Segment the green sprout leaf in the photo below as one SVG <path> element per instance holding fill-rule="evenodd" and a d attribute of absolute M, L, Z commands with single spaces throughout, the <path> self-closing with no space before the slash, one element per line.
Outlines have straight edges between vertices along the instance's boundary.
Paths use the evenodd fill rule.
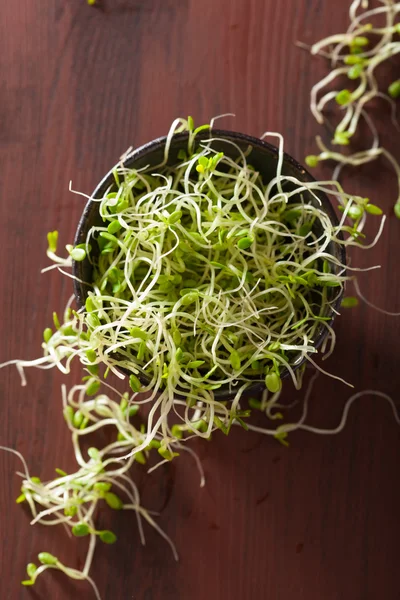
<path fill-rule="evenodd" d="M 172 426 L 171 431 L 171 435 L 177 439 L 181 439 L 183 438 L 183 434 L 182 429 L 180 425 L 175 424 L 175 425 Z"/>
<path fill-rule="evenodd" d="M 360 77 L 362 72 L 363 72 L 363 65 L 361 62 L 350 67 L 347 73 L 348 78 L 352 80 L 354 80 Z"/>
<path fill-rule="evenodd" d="M 398 79 L 390 84 L 388 91 L 389 95 L 394 99 L 396 99 L 400 97 L 400 79 Z"/>
<path fill-rule="evenodd" d="M 175 457 L 179 456 L 179 453 L 170 451 L 169 449 L 164 447 L 160 447 L 159 449 L 158 447 L 158 452 L 162 458 L 163 458 L 170 461 Z"/>
<path fill-rule="evenodd" d="M 68 475 L 67 474 L 64 470 L 57 468 L 56 467 L 55 471 L 60 477 L 64 477 Z"/>
<path fill-rule="evenodd" d="M 250 407 L 253 409 L 257 410 L 261 410 L 262 409 L 262 405 L 260 401 L 254 398 L 250 398 L 248 402 Z"/>
<path fill-rule="evenodd" d="M 365 211 L 370 214 L 373 215 L 378 215 L 378 216 L 383 214 L 383 212 L 381 208 L 373 204 L 368 203 L 365 207 Z"/>
<path fill-rule="evenodd" d="M 368 45 L 369 43 L 369 41 L 367 37 L 363 36 L 357 36 L 352 40 L 351 45 L 356 46 L 363 47 Z"/>
<path fill-rule="evenodd" d="M 73 408 L 70 406 L 66 406 L 63 411 L 63 415 L 65 420 L 68 424 L 74 424 L 74 418 L 75 414 Z"/>
<path fill-rule="evenodd" d="M 184 149 L 180 149 L 177 155 L 177 158 L 182 161 L 185 162 L 187 159 L 187 155 L 185 150 Z"/>
<path fill-rule="evenodd" d="M 96 352 L 92 349 L 88 349 L 85 353 L 88 360 L 93 363 L 94 362 L 96 361 L 97 357 L 97 356 Z"/>
<path fill-rule="evenodd" d="M 161 447 L 161 443 L 157 440 L 153 439 L 150 443 L 149 445 L 149 449 L 153 448 L 157 449 Z M 139 452 L 138 454 L 140 454 Z M 135 455 L 136 457 L 136 454 Z"/>
<path fill-rule="evenodd" d="M 201 173 L 201 174 L 205 173 L 208 168 L 209 164 L 209 163 L 208 159 L 204 156 L 200 156 L 198 159 L 198 163 L 196 167 L 197 172 Z"/>
<path fill-rule="evenodd" d="M 32 578 L 35 574 L 37 570 L 37 566 L 33 563 L 29 563 L 26 570 L 29 577 Z"/>
<path fill-rule="evenodd" d="M 278 432 L 273 437 L 283 445 L 287 447 L 289 447 L 289 442 L 287 441 L 288 433 L 289 432 L 284 431 Z"/>
<path fill-rule="evenodd" d="M 123 508 L 123 504 L 122 500 L 114 493 L 112 492 L 108 492 L 104 495 L 104 499 L 109 507 L 115 510 L 119 510 Z"/>
<path fill-rule="evenodd" d="M 53 333 L 51 328 L 46 328 L 43 333 L 43 338 L 45 343 L 47 344 L 50 340 L 53 334 Z"/>
<path fill-rule="evenodd" d="M 337 93 L 335 99 L 337 103 L 337 104 L 342 105 L 340 106 L 347 104 L 351 101 L 352 96 L 351 92 L 347 89 L 344 89 Z"/>
<path fill-rule="evenodd" d="M 145 454 L 141 451 L 134 453 L 134 458 L 137 463 L 144 465 L 146 464 L 146 459 Z"/>
<path fill-rule="evenodd" d="M 174 329 L 172 335 L 173 340 L 175 344 L 175 345 L 179 346 L 182 340 L 182 337 L 178 329 Z"/>
<path fill-rule="evenodd" d="M 344 297 L 341 302 L 341 306 L 344 308 L 351 308 L 357 306 L 359 303 L 358 299 L 356 297 L 348 296 L 346 297 Z"/>
<path fill-rule="evenodd" d="M 59 562 L 57 557 L 47 552 L 42 552 L 38 554 L 38 559 L 41 564 L 46 565 L 55 565 Z"/>
<path fill-rule="evenodd" d="M 135 339 L 140 339 L 144 341 L 147 341 L 148 337 L 147 333 L 145 332 L 141 329 L 137 327 L 134 327 L 130 329 L 130 335 Z"/>
<path fill-rule="evenodd" d="M 117 540 L 117 536 L 112 532 L 108 530 L 104 530 L 104 531 L 99 532 L 99 537 L 102 542 L 108 544 L 114 544 Z"/>
<path fill-rule="evenodd" d="M 365 59 L 359 56 L 355 55 L 348 55 L 344 58 L 344 63 L 347 65 L 365 64 Z"/>
<path fill-rule="evenodd" d="M 101 383 L 97 380 L 96 379 L 90 378 L 86 387 L 85 393 L 89 396 L 95 395 L 99 391 Z"/>
<path fill-rule="evenodd" d="M 276 393 L 281 389 L 282 385 L 282 384 L 281 380 L 278 374 L 274 372 L 270 373 L 268 373 L 265 378 L 265 384 L 268 390 L 272 393 Z"/>
<path fill-rule="evenodd" d="M 112 488 L 112 484 L 108 482 L 96 482 L 93 487 L 94 490 L 103 493 L 107 492 Z"/>
<path fill-rule="evenodd" d="M 136 375 L 132 374 L 131 374 L 129 378 L 129 384 L 131 389 L 134 393 L 138 393 L 139 392 L 141 388 L 141 384 L 140 381 Z"/>
<path fill-rule="evenodd" d="M 73 260 L 78 262 L 83 261 L 86 257 L 86 251 L 82 248 L 74 248 L 70 251 L 70 255 Z"/>
<path fill-rule="evenodd" d="M 53 252 L 51 253 L 56 253 L 57 249 L 58 241 L 58 231 L 52 231 L 54 232 L 49 232 L 47 235 L 48 247 L 48 251 Z"/>
<path fill-rule="evenodd" d="M 84 537 L 88 535 L 89 535 L 90 531 L 88 525 L 85 523 L 79 523 L 75 525 L 74 525 L 72 529 L 72 534 L 76 537 Z"/>
<path fill-rule="evenodd" d="M 253 244 L 254 240 L 255 239 L 251 236 L 247 236 L 240 239 L 237 243 L 238 248 L 241 250 L 247 250 Z"/>
<path fill-rule="evenodd" d="M 107 227 L 107 231 L 108 233 L 113 235 L 119 231 L 120 231 L 122 227 L 121 223 L 117 220 L 113 220 L 115 221 L 110 222 L 108 226 Z"/>
<path fill-rule="evenodd" d="M 83 423 L 84 417 L 80 410 L 79 409 L 74 413 L 72 423 L 75 428 L 79 429 Z"/>
<path fill-rule="evenodd" d="M 77 512 L 77 506 L 73 505 L 72 505 L 65 507 L 64 512 L 65 516 L 73 517 L 76 516 Z"/>
<path fill-rule="evenodd" d="M 315 155 L 307 155 L 305 159 L 306 165 L 311 168 L 317 167 L 317 166 L 319 162 L 319 157 Z"/>
<path fill-rule="evenodd" d="M 115 245 L 118 245 L 118 238 L 111 234 L 103 231 L 99 234 L 101 238 L 108 241 Z"/>
<path fill-rule="evenodd" d="M 189 292 L 182 297 L 181 302 L 183 306 L 187 306 L 197 301 L 199 296 L 198 292 Z"/>
<path fill-rule="evenodd" d="M 86 311 L 89 313 L 93 312 L 96 308 L 95 304 L 92 297 L 90 296 L 89 295 L 86 299 L 85 304 Z"/>
<path fill-rule="evenodd" d="M 128 417 L 131 418 L 135 416 L 136 416 L 139 411 L 139 405 L 133 404 L 129 406 L 127 413 Z"/>
<path fill-rule="evenodd" d="M 363 207 L 362 207 L 358 205 L 353 205 L 349 208 L 348 215 L 351 219 L 355 220 L 359 219 L 362 215 L 364 211 Z"/>
<path fill-rule="evenodd" d="M 221 430 L 224 434 L 224 435 L 228 435 L 229 434 L 229 430 L 223 422 L 219 417 L 215 415 L 213 421 L 217 428 Z"/>
<path fill-rule="evenodd" d="M 92 313 L 86 315 L 86 321 L 89 326 L 93 329 L 97 329 L 96 328 L 101 326 L 101 324 L 100 320 L 96 314 Z"/>
<path fill-rule="evenodd" d="M 53 322 L 57 330 L 59 330 L 61 327 L 60 322 L 58 316 L 56 312 L 53 312 Z"/>
<path fill-rule="evenodd" d="M 182 213 L 183 214 L 181 210 L 176 210 L 168 217 L 168 221 L 169 225 L 175 224 L 179 222 L 182 217 Z"/>
<path fill-rule="evenodd" d="M 99 460 L 100 458 L 100 453 L 98 449 L 94 447 L 89 447 L 88 451 L 87 451 L 90 458 L 94 460 Z"/>
<path fill-rule="evenodd" d="M 344 132 L 335 131 L 334 139 L 333 140 L 333 144 L 340 145 L 349 145 L 350 141 L 349 142 L 350 136 L 349 132 L 343 131 Z"/>
<path fill-rule="evenodd" d="M 229 358 L 232 367 L 235 371 L 239 371 L 241 367 L 241 359 L 239 353 L 236 351 L 232 351 Z"/>
<path fill-rule="evenodd" d="M 299 231 L 299 235 L 303 237 L 306 237 L 311 232 L 312 228 L 312 223 L 305 223 L 300 227 Z M 292 279 L 291 282 L 295 282 L 296 281 Z"/>
<path fill-rule="evenodd" d="M 191 361 L 186 364 L 187 368 L 192 369 L 196 369 L 206 363 L 205 362 L 204 360 L 194 360 L 196 361 Z"/>

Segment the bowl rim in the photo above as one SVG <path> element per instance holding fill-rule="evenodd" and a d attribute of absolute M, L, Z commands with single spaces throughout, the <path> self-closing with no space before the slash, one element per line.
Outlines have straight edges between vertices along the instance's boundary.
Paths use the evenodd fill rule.
<path fill-rule="evenodd" d="M 161 136 L 142 145 L 123 156 L 119 160 L 98 183 L 86 204 L 79 220 L 74 240 L 74 246 L 86 242 L 86 226 L 93 210 L 100 203 L 93 201 L 93 198 L 101 198 L 114 182 L 113 172 L 116 166 L 121 165 L 130 169 L 137 160 L 151 153 L 164 147 L 168 136 Z M 279 149 L 272 144 L 261 139 L 240 132 L 221 129 L 213 129 L 206 131 L 202 131 L 196 136 L 196 140 L 203 141 L 213 140 L 214 138 L 245 142 L 251 146 L 267 152 L 278 161 Z M 72 261 L 72 267 L 73 283 L 75 299 L 79 309 L 85 305 L 85 297 L 81 280 L 82 262 Z M 283 151 L 283 164 L 288 164 L 298 172 L 300 181 L 309 183 L 317 180 L 295 158 Z M 338 225 L 339 221 L 330 201 L 324 192 L 317 194 L 323 208 L 333 225 Z M 342 290 L 331 305 L 329 325 L 333 326 L 345 287 L 344 283 Z M 259 393 L 266 389 L 263 381 L 256 381 L 245 390 L 245 396 Z M 232 399 L 236 392 L 229 389 L 222 388 L 214 391 L 216 399 L 225 400 Z M 322 323 L 314 341 L 314 346 L 317 350 L 322 344 L 328 333 L 327 329 Z M 337 255 L 341 263 L 346 267 L 346 250 L 344 245 L 339 245 L 334 242 L 338 251 Z M 171 146 L 189 138 L 189 132 L 181 132 L 173 135 L 171 142 Z M 304 357 L 291 365 L 293 371 L 297 370 L 306 362 Z M 282 373 L 282 379 L 289 377 L 289 371 L 285 368 Z M 127 375 L 129 370 L 121 369 Z M 341 232 L 338 236 L 343 239 Z M 150 163 L 148 168 L 153 168 Z M 345 269 L 343 275 L 347 274 Z"/>

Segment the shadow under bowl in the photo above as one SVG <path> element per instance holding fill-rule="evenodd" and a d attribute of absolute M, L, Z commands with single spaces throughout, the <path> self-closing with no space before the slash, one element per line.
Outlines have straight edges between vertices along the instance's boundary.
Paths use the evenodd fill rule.
<path fill-rule="evenodd" d="M 212 137 L 208 131 L 202 132 L 195 139 L 199 142 L 218 137 L 209 144 L 217 152 L 223 151 L 226 156 L 236 160 L 239 156 L 236 146 L 246 153 L 251 147 L 250 158 L 251 163 L 260 174 L 265 184 L 276 176 L 279 153 L 276 147 L 259 139 L 241 133 L 222 130 L 212 130 Z M 122 163 L 127 168 L 143 169 L 147 167 L 150 172 L 163 161 L 166 137 L 162 137 L 145 144 L 131 153 Z M 83 307 L 91 287 L 83 282 L 91 282 L 93 269 L 89 259 L 79 262 L 73 262 L 74 288 L 75 297 L 79 308 Z M 90 228 L 104 225 L 99 213 L 99 202 L 89 200 L 80 219 L 73 245 L 85 243 Z M 284 152 L 282 175 L 294 177 L 301 182 L 312 182 L 316 180 L 295 160 Z M 188 148 L 188 133 L 175 134 L 172 140 L 167 165 L 172 166 L 179 162 L 178 155 L 179 150 Z M 307 192 L 304 197 L 307 202 L 322 208 L 329 218 L 333 226 L 338 226 L 338 220 L 332 205 L 325 194 L 319 193 L 320 206 L 314 197 Z M 101 181 L 90 198 L 100 199 L 115 186 L 113 168 Z M 333 309 L 337 309 L 342 298 L 335 288 L 328 288 L 328 300 L 333 308 L 325 315 L 331 317 L 330 324 L 334 321 L 335 313 Z M 331 242 L 326 250 L 342 264 L 346 265 L 346 256 L 344 246 Z M 314 339 L 314 347 L 319 348 L 328 334 L 327 328 L 321 323 Z M 232 399 L 236 391 L 222 387 L 214 392 L 215 398 L 221 400 Z M 266 388 L 263 382 L 256 381 L 246 391 L 246 395 L 257 395 Z M 306 360 L 299 355 L 291 364 L 294 370 L 299 368 Z M 280 377 L 284 378 L 288 376 L 288 370 L 284 369 Z M 333 273 L 339 272 L 339 267 L 333 266 Z M 316 227 L 315 234 L 322 233 Z M 141 375 L 142 383 L 147 383 Z M 97 252 L 94 246 L 91 253 Z"/>

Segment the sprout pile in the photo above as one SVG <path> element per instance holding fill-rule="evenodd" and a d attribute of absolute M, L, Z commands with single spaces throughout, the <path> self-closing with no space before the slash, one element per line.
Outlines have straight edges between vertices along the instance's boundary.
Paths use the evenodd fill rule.
<path fill-rule="evenodd" d="M 388 103 L 391 111 L 393 124 L 399 131 L 399 126 L 396 117 L 396 99 L 400 97 L 400 79 L 393 80 L 386 91 L 380 89 L 376 73 L 383 64 L 388 63 L 400 53 L 400 3 L 392 0 L 381 0 L 378 7 L 369 8 L 369 0 L 354 0 L 349 9 L 350 25 L 345 33 L 332 35 L 313 45 L 310 50 L 312 55 L 319 55 L 329 59 L 331 66 L 331 71 L 311 89 L 311 110 L 318 123 L 330 125 L 324 113 L 328 104 L 334 102 L 343 114 L 338 124 L 334 128 L 332 143 L 337 149 L 328 148 L 320 136 L 315 137 L 320 154 L 306 156 L 307 166 L 314 167 L 321 161 L 331 160 L 337 163 L 333 178 L 338 179 L 343 167 L 347 165 L 356 167 L 384 157 L 394 169 L 399 185 L 399 195 L 394 207 L 395 214 L 400 219 L 400 166 L 395 157 L 380 143 L 376 127 L 369 108 L 379 99 Z M 361 121 L 365 122 L 371 133 L 371 143 L 369 147 L 350 153 L 343 153 L 339 146 L 349 146 L 359 127 Z M 348 78 L 345 87 L 332 88 L 331 84 L 337 80 L 343 82 L 344 78 Z M 384 18 L 384 25 L 378 24 Z"/>
<path fill-rule="evenodd" d="M 239 404 L 244 392 L 256 382 L 263 382 L 272 394 L 280 391 L 282 374 L 287 370 L 297 390 L 301 386 L 302 370 L 293 367 L 305 359 L 314 365 L 312 357 L 318 352 L 315 343 L 323 328 L 328 333 L 321 352 L 333 352 L 334 336 L 330 322 L 346 280 L 345 267 L 332 252 L 333 245 L 366 248 L 363 231 L 367 215 L 381 215 L 382 211 L 367 199 L 346 194 L 337 182 L 305 182 L 282 174 L 283 142 L 281 136 L 276 176 L 266 183 L 251 164 L 251 152 L 246 154 L 232 141 L 238 156 L 237 160 L 213 149 L 214 137 L 197 139 L 204 126 L 195 129 L 192 120 L 178 119 L 173 125 L 166 141 L 164 166 L 137 171 L 118 164 L 114 171 L 115 185 L 96 201 L 103 224 L 90 229 L 85 243 L 68 249 L 75 261 L 89 259 L 93 267 L 93 281 L 84 307 L 77 311 L 67 308 L 62 326 L 55 314 L 55 331 L 49 328 L 44 331 L 44 357 L 32 362 L 16 361 L 19 369 L 30 364 L 45 367 L 54 365 L 67 374 L 72 360 L 77 356 L 88 372 L 87 394 L 96 394 L 100 385 L 100 366 L 124 379 L 123 369 L 130 374 L 129 383 L 134 394 L 149 393 L 145 402 L 151 404 L 145 441 L 133 452 L 140 452 L 160 432 L 167 449 L 174 438 L 170 414 L 177 418 L 182 431 L 208 438 L 215 426 L 228 431 L 233 421 L 243 424 L 248 414 Z M 180 151 L 177 164 L 166 166 L 172 135 L 183 130 L 189 131 L 187 149 Z M 333 225 L 317 195 L 328 194 L 343 212 L 339 225 Z M 58 264 L 66 260 L 57 256 L 57 231 L 49 235 L 49 255 Z M 234 398 L 229 404 L 218 400 L 217 390 L 229 390 Z M 205 432 L 192 424 L 194 419 L 205 424 Z M 178 398 L 183 398 L 184 410 L 176 410 Z"/>
<path fill-rule="evenodd" d="M 300 389 L 305 365 L 309 363 L 326 373 L 313 359 L 318 352 L 328 357 L 334 349 L 335 337 L 331 324 L 350 270 L 331 249 L 343 247 L 371 248 L 381 234 L 385 220 L 380 209 L 367 198 L 346 194 L 337 181 L 304 182 L 283 173 L 283 139 L 279 134 L 264 134 L 279 140 L 276 174 L 265 182 L 252 164 L 251 148 L 244 152 L 230 140 L 226 152 L 215 150 L 212 124 L 195 128 L 191 118 L 174 121 L 166 140 L 163 164 L 138 170 L 118 164 L 113 171 L 114 181 L 102 198 L 96 198 L 102 223 L 90 229 L 84 244 L 67 245 L 68 258 L 57 255 L 58 232 L 48 233 L 48 256 L 59 270 L 73 266 L 73 261 L 90 261 L 93 275 L 85 305 L 74 310 L 70 299 L 61 320 L 55 312 L 52 325 L 43 332 L 43 357 L 29 361 L 9 361 L 17 366 L 25 386 L 24 367 L 57 368 L 68 375 L 73 360 L 78 358 L 85 371 L 83 381 L 68 392 L 63 385 L 63 414 L 69 427 L 78 468 L 72 475 L 58 469 L 56 479 L 45 483 L 30 475 L 23 456 L 11 449 L 22 460 L 24 468 L 21 495 L 16 502 L 28 502 L 35 523 L 62 524 L 70 535 L 89 538 L 87 560 L 82 571 L 67 567 L 50 553 L 39 554 L 40 567 L 30 562 L 23 585 L 33 585 L 39 575 L 50 568 L 61 570 L 71 578 L 88 580 L 99 599 L 100 594 L 89 574 L 96 542 L 113 543 L 116 539 L 114 532 L 96 529 L 96 508 L 103 502 L 113 509 L 135 511 L 143 542 L 142 518 L 158 531 L 177 553 L 171 541 L 140 503 L 138 491 L 129 473 L 134 463 L 154 462 L 148 472 L 188 451 L 200 471 L 200 486 L 205 483 L 199 458 L 185 442 L 195 436 L 209 439 L 216 429 L 228 434 L 232 426 L 263 432 L 286 444 L 288 432 L 305 427 L 309 389 L 300 421 L 266 430 L 250 423 L 251 410 L 261 410 L 272 420 L 283 418 L 279 403 L 283 375 L 288 374 L 296 389 Z M 82 437 L 110 427 L 114 432 L 106 447 L 81 450 Z M 187 132 L 187 144 L 171 167 L 168 160 L 175 133 Z M 334 225 L 319 199 L 326 194 L 339 209 L 340 221 Z M 380 218 L 376 238 L 367 243 L 363 230 L 367 217 Z M 267 388 L 260 399 L 245 399 L 246 391 L 259 381 Z M 110 372 L 126 382 L 126 392 L 121 395 L 106 381 Z M 142 426 L 134 426 L 139 407 L 143 407 Z M 101 385 L 111 389 L 117 401 L 100 391 Z M 231 399 L 220 399 L 218 390 L 230 391 Z M 321 333 L 327 333 L 319 350 L 316 346 Z M 343 306 L 354 306 L 354 299 L 348 297 Z"/>

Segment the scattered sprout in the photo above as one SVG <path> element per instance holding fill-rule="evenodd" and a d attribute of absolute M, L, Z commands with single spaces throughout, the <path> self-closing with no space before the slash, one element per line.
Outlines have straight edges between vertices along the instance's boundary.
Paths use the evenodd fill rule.
<path fill-rule="evenodd" d="M 30 476 L 25 461 L 19 453 L 7 448 L 0 448 L 17 454 L 24 466 L 24 477 L 20 495 L 17 501 L 27 501 L 32 512 L 33 519 L 32 524 L 41 523 L 48 525 L 62 524 L 69 529 L 75 538 L 90 537 L 85 569 L 81 571 L 64 566 L 55 555 L 47 552 L 41 552 L 38 557 L 40 568 L 30 562 L 27 568 L 28 578 L 21 583 L 25 586 L 33 586 L 37 578 L 48 568 L 54 568 L 60 570 L 73 579 L 87 580 L 95 591 L 96 597 L 100 600 L 100 595 L 94 583 L 88 575 L 90 568 L 97 539 L 107 544 L 114 544 L 117 538 L 113 532 L 106 530 L 97 530 L 95 524 L 95 509 L 99 500 L 104 500 L 107 505 L 114 510 L 130 510 L 136 512 L 141 540 L 144 544 L 143 518 L 166 539 L 177 559 L 175 547 L 149 514 L 140 504 L 140 498 L 136 485 L 128 474 L 135 460 L 139 462 L 144 453 L 137 453 L 126 461 L 125 456 L 127 449 L 126 441 L 133 448 L 142 444 L 146 438 L 146 431 L 136 429 L 121 410 L 121 403 L 124 398 L 119 395 L 118 400 L 113 400 L 103 393 L 93 398 L 87 398 L 85 384 L 75 386 L 67 393 L 64 385 L 62 389 L 63 394 L 64 414 L 70 414 L 69 407 L 75 415 L 84 415 L 88 425 L 84 430 L 75 428 L 71 417 L 67 421 L 71 429 L 74 452 L 79 466 L 76 472 L 70 474 L 56 468 L 58 477 L 52 481 L 44 482 L 38 476 Z M 83 457 L 81 442 L 85 436 L 114 425 L 115 432 L 123 432 L 124 443 L 113 441 L 101 449 L 89 446 L 87 462 Z M 179 442 L 171 442 L 171 450 L 165 449 L 166 458 L 170 459 L 179 454 L 174 450 L 180 446 Z M 158 457 L 155 439 L 151 445 L 146 446 L 146 453 L 152 452 Z M 204 484 L 204 478 L 201 470 L 201 484 Z M 127 404 L 124 412 L 130 408 Z"/>
<path fill-rule="evenodd" d="M 345 33 L 332 35 L 318 42 L 311 47 L 311 54 L 324 56 L 330 60 L 331 70 L 323 79 L 313 86 L 311 93 L 311 110 L 318 123 L 331 125 L 323 112 L 330 101 L 335 100 L 340 109 L 342 116 L 334 131 L 332 146 L 349 146 L 351 140 L 358 128 L 360 121 L 364 120 L 372 135 L 371 147 L 349 154 L 344 154 L 330 149 L 322 141 L 320 137 L 316 138 L 320 155 L 305 158 L 309 167 L 325 161 L 333 161 L 337 163 L 333 178 L 338 179 L 344 166 L 358 166 L 369 163 L 383 156 L 390 163 L 397 177 L 399 188 L 399 194 L 396 206 L 400 203 L 400 166 L 396 158 L 380 144 L 376 128 L 371 115 L 367 109 L 373 100 L 379 98 L 385 100 L 391 108 L 393 125 L 399 130 L 399 125 L 396 119 L 396 105 L 394 100 L 400 97 L 400 80 L 393 81 L 386 92 L 380 90 L 376 76 L 376 71 L 383 63 L 387 63 L 400 52 L 399 23 L 394 22 L 399 13 L 400 3 L 392 0 L 382 0 L 380 7 L 368 9 L 368 1 L 353 0 L 349 9 L 350 22 L 349 28 Z M 338 89 L 335 84 L 347 76 L 347 81 L 354 81 L 354 89 Z M 377 19 L 385 19 L 385 25 L 381 25 Z M 395 208 L 396 216 L 399 209 Z M 332 91 L 333 81 L 335 86 Z"/>

